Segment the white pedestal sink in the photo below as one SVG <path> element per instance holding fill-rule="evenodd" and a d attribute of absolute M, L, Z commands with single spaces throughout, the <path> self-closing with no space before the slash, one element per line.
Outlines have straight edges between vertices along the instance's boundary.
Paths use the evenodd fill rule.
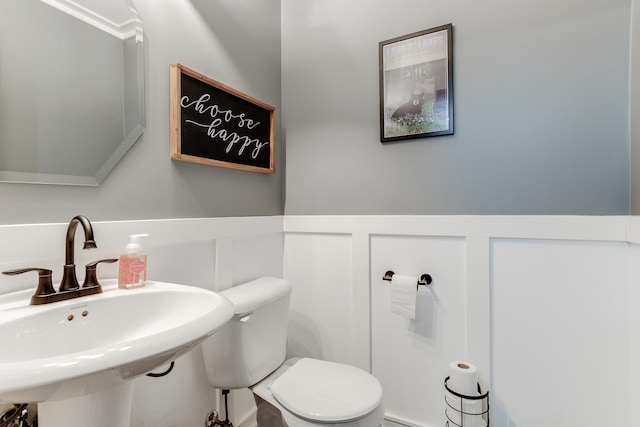
<path fill-rule="evenodd" d="M 221 327 L 233 316 L 233 305 L 224 297 L 208 290 L 182 285 L 149 281 L 145 287 L 131 290 L 119 290 L 114 280 L 104 280 L 103 293 L 39 306 L 28 306 L 32 291 L 24 291 L 0 296 L 0 341 L 2 348 L 0 355 L 0 401 L 16 403 L 39 402 L 38 409 L 39 427 L 127 427 L 129 424 L 133 379 L 173 360 L 188 351 Z"/>
<path fill-rule="evenodd" d="M 120 385 L 94 393 L 58 401 L 46 401 L 38 403 L 38 427 L 126 427 L 130 425 L 131 406 L 133 387 L 133 381 L 127 381 Z"/>

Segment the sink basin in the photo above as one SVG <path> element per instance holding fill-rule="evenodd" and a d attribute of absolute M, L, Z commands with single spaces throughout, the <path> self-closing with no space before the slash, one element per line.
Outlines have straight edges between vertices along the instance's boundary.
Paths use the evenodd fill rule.
<path fill-rule="evenodd" d="M 32 290 L 17 292 L 0 297 L 0 400 L 13 403 L 53 401 L 78 397 L 115 387 L 179 357 L 212 334 L 233 316 L 233 304 L 218 293 L 199 288 L 169 283 L 148 281 L 145 287 L 132 290 L 119 290 L 115 280 L 103 280 L 103 293 L 39 306 L 28 305 Z"/>

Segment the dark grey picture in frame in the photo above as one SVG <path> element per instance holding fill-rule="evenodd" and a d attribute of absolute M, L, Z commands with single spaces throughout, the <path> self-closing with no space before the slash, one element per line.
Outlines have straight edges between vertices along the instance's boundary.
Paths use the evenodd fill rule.
<path fill-rule="evenodd" d="M 380 122 L 381 142 L 385 143 L 415 138 L 449 135 L 454 134 L 453 105 L 453 55 L 452 24 L 448 24 L 384 41 L 379 43 L 380 114 Z"/>

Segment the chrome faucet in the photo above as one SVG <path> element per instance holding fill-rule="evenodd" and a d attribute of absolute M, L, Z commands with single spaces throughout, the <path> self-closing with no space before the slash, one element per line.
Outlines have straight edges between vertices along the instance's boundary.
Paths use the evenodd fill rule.
<path fill-rule="evenodd" d="M 31 271 L 38 271 L 39 281 L 36 291 L 31 298 L 31 304 L 36 305 L 71 299 L 77 297 L 101 293 L 103 289 L 97 279 L 96 269 L 99 263 L 115 263 L 119 259 L 105 259 L 92 262 L 86 265 L 86 271 L 84 283 L 81 288 L 78 282 L 75 269 L 75 261 L 74 257 L 76 228 L 79 224 L 83 227 L 85 239 L 83 249 L 97 248 L 94 238 L 92 226 L 89 220 L 85 216 L 79 215 L 71 219 L 67 229 L 65 245 L 65 264 L 63 268 L 63 276 L 57 293 L 52 284 L 52 271 L 44 268 L 28 268 L 18 269 L 2 272 L 7 275 L 16 275 Z"/>
<path fill-rule="evenodd" d="M 89 220 L 85 216 L 79 215 L 71 219 L 67 229 L 65 247 L 65 264 L 63 268 L 63 276 L 58 290 L 62 292 L 79 289 L 80 286 L 77 279 L 75 268 L 74 252 L 75 248 L 75 235 L 78 224 L 82 225 L 85 238 L 83 249 L 93 249 L 97 248 L 94 238 L 92 226 Z"/>

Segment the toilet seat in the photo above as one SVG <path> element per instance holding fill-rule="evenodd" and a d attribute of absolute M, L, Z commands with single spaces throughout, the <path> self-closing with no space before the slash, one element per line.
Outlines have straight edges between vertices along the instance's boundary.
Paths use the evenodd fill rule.
<path fill-rule="evenodd" d="M 291 366 L 269 385 L 269 389 L 277 401 L 289 411 L 300 418 L 314 422 L 329 423 L 347 422 L 361 418 L 372 412 L 379 407 L 382 401 L 382 387 L 377 379 L 365 371 L 355 367 L 338 363 L 306 358 L 302 358 Z"/>

